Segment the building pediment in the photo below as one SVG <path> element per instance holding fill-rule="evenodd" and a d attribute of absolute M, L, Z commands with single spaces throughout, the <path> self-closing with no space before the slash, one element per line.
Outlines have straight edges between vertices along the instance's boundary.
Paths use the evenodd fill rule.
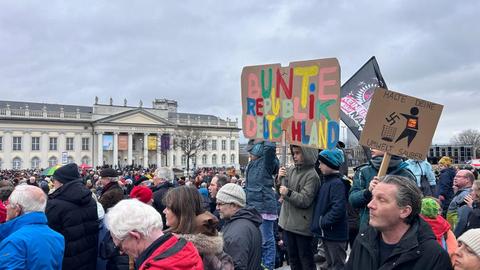
<path fill-rule="evenodd" d="M 166 119 L 163 118 L 142 109 L 136 109 L 105 117 L 94 122 L 100 124 L 131 125 L 143 125 L 164 126 L 174 126 L 174 124 Z"/>

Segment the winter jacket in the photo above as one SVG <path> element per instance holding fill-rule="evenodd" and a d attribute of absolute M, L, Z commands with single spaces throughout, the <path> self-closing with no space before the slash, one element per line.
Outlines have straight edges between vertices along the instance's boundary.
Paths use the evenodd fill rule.
<path fill-rule="evenodd" d="M 135 269 L 144 270 L 171 270 L 203 270 L 203 265 L 202 260 L 198 252 L 192 243 L 172 235 L 171 232 L 163 235 L 156 240 L 140 254 L 135 263 Z"/>
<path fill-rule="evenodd" d="M 97 270 L 129 270 L 129 256 L 126 254 L 120 254 L 119 250 L 115 245 L 112 238 L 110 233 L 103 222 L 105 221 L 102 218 L 102 224 L 100 225 L 99 236 L 99 240 L 97 264 Z"/>
<path fill-rule="evenodd" d="M 424 160 L 414 160 L 410 159 L 405 161 L 407 163 L 408 167 L 407 167 L 414 175 L 416 179 L 417 186 L 421 188 L 421 175 L 425 175 L 428 181 L 430 186 L 435 186 L 436 184 L 436 178 L 431 165 L 428 161 Z"/>
<path fill-rule="evenodd" d="M 449 168 L 442 169 L 440 172 L 437 190 L 439 197 L 440 195 L 444 197 L 444 201 L 442 201 L 442 207 L 443 209 L 447 209 L 454 195 L 453 188 L 453 180 L 456 174 L 456 170 L 454 168 L 448 167 Z"/>
<path fill-rule="evenodd" d="M 163 212 L 165 208 L 165 206 L 163 203 L 163 199 L 170 188 L 173 188 L 173 184 L 169 182 L 165 182 L 156 186 L 152 188 L 153 194 L 153 201 L 152 205 L 160 214 L 162 216 L 163 226 L 164 229 L 167 228 L 166 221 L 166 217 L 164 213 Z"/>
<path fill-rule="evenodd" d="M 455 227 L 463 228 L 467 222 L 469 210 L 464 201 L 466 195 L 471 194 L 472 190 L 471 186 L 466 188 L 463 188 L 457 191 L 455 195 L 451 201 L 447 213 L 447 219 L 452 227 L 454 232 L 457 237 L 459 237 L 460 231 Z"/>
<path fill-rule="evenodd" d="M 317 159 L 318 150 L 316 149 L 304 147 L 300 147 L 303 154 L 304 163 L 288 168 L 287 174 L 284 179 L 286 187 L 289 189 L 288 194 L 284 198 L 281 208 L 279 220 L 279 226 L 285 230 L 298 234 L 306 236 L 312 236 L 310 228 L 314 205 L 314 199 L 320 184 L 320 178 L 314 168 L 314 165 Z M 290 149 L 292 150 L 292 145 Z"/>
<path fill-rule="evenodd" d="M 65 252 L 62 269 L 67 270 L 72 269 L 72 270 L 95 269 L 97 256 L 98 232 L 99 224 L 97 210 L 97 204 L 93 198 L 91 191 L 84 186 L 81 179 L 66 183 L 51 194 L 47 202 L 46 213 L 48 220 L 48 225 L 53 229 L 63 235 L 65 239 Z"/>
<path fill-rule="evenodd" d="M 275 193 L 273 189 L 274 183 L 273 175 L 275 174 L 276 164 L 276 148 L 275 143 L 267 141 L 263 143 L 263 155 L 254 160 L 251 160 L 248 164 L 246 170 L 246 186 L 245 184 L 246 200 L 247 206 L 255 208 L 261 214 L 277 214 L 277 206 L 275 198 Z"/>
<path fill-rule="evenodd" d="M 345 185 L 342 181 L 339 174 L 332 174 L 330 175 L 324 175 L 324 181 L 319 190 L 316 199 L 315 207 L 312 220 L 311 230 L 314 234 L 319 236 L 323 239 L 330 241 L 348 241 L 348 227 L 347 212 L 346 208 L 347 200 L 345 193 Z"/>
<path fill-rule="evenodd" d="M 428 224 L 419 217 L 413 223 L 406 233 L 402 237 L 384 264 L 380 266 L 379 257 L 379 241 L 380 233 L 374 228 L 369 226 L 358 235 L 354 244 L 345 268 L 345 270 L 361 269 L 364 270 L 385 270 L 389 269 L 402 270 L 415 270 L 438 269 L 446 270 L 453 269 L 447 252 L 441 248 Z"/>
<path fill-rule="evenodd" d="M 111 182 L 104 186 L 104 187 L 102 191 L 102 195 L 100 197 L 98 201 L 101 203 L 103 207 L 105 212 L 107 212 L 109 208 L 115 206 L 118 202 L 124 198 L 124 192 L 123 190 L 117 182 Z"/>
<path fill-rule="evenodd" d="M 235 213 L 230 219 L 226 220 L 222 230 L 224 241 L 224 251 L 231 256 L 234 262 L 235 270 L 254 270 L 261 269 L 262 239 L 261 233 L 258 227 L 262 224 L 262 219 L 259 213 L 253 208 L 242 208 Z"/>
<path fill-rule="evenodd" d="M 369 210 L 367 206 L 372 197 L 372 193 L 368 190 L 371 179 L 378 175 L 379 168 L 383 159 L 383 156 L 378 156 L 371 159 L 369 163 L 358 168 L 354 176 L 353 184 L 349 196 L 349 201 L 353 208 L 360 208 L 360 229 L 364 228 L 368 225 L 369 219 Z M 416 181 L 414 176 L 411 171 L 407 169 L 407 164 L 401 160 L 401 158 L 397 156 L 392 156 L 389 166 L 387 170 L 387 175 L 394 175 L 406 177 L 414 181 Z"/>
<path fill-rule="evenodd" d="M 453 258 L 458 245 L 456 238 L 452 231 L 450 229 L 451 227 L 449 223 L 440 215 L 435 218 L 430 218 L 420 215 L 423 220 L 429 224 L 435 236 L 437 241 L 443 249 L 447 250 L 448 254 L 449 254 L 450 258 Z M 454 260 L 452 260 L 453 265 Z"/>
<path fill-rule="evenodd" d="M 47 226 L 47 218 L 43 212 L 30 212 L 17 217 L 0 226 L 0 269 L 62 269 L 62 262 L 65 245 L 63 236 Z"/>
<path fill-rule="evenodd" d="M 198 251 L 202 259 L 204 267 L 204 270 L 234 270 L 234 265 L 232 257 L 223 251 L 224 244 L 223 243 L 223 238 L 221 234 L 214 236 L 208 236 L 199 232 L 198 234 L 179 234 L 178 237 L 183 238 L 188 241 L 193 243 L 193 244 Z"/>

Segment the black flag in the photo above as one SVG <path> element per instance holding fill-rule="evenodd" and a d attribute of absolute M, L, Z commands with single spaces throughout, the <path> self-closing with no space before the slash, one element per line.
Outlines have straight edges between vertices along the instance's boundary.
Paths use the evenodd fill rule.
<path fill-rule="evenodd" d="M 346 82 L 341 86 L 341 119 L 352 132 L 359 141 L 361 132 L 364 126 L 367 113 L 374 91 L 378 87 L 388 89 L 380 71 L 376 58 L 373 56 Z M 370 156 L 369 150 L 365 152 L 365 153 L 369 159 Z"/>

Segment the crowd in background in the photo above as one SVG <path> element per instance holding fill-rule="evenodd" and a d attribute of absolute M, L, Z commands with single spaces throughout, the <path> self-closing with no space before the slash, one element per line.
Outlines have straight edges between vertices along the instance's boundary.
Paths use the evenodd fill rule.
<path fill-rule="evenodd" d="M 315 149 L 295 146 L 289 147 L 295 164 L 282 167 L 275 154 L 275 143 L 251 140 L 247 147 L 250 157 L 249 164 L 240 171 L 230 168 L 197 168 L 191 177 L 178 176 L 169 168 L 143 168 L 139 167 L 79 169 L 76 164 L 65 164 L 50 175 L 44 175 L 43 170 L 0 170 L 0 226 L 0 254 L 16 254 L 15 258 L 23 262 L 24 270 L 49 265 L 48 269 L 156 269 L 175 264 L 181 269 L 273 269 L 288 264 L 294 269 L 316 269 L 316 264 L 325 269 L 369 269 L 375 269 L 388 264 L 393 265 L 392 269 L 431 269 L 440 265 L 445 269 L 480 269 L 480 246 L 480 183 L 477 170 L 471 167 L 454 165 L 450 157 L 443 157 L 433 166 L 425 160 L 404 160 L 393 155 L 387 170 L 388 177 L 376 177 L 385 153 L 373 148 L 369 162 L 354 169 L 353 173 L 348 171 L 341 144 L 335 149 L 319 151 Z M 16 241 L 26 241 L 22 227 L 29 222 L 41 225 L 33 231 L 44 236 L 32 246 L 38 250 L 47 250 L 40 259 L 31 257 Z M 13 267 L 15 259 L 0 256 L 0 260 Z M 409 254 L 412 249 L 418 248 L 418 255 Z M 369 255 L 372 249 L 379 252 L 373 256 Z M 397 228 L 397 234 L 393 233 L 390 228 Z M 411 250 L 404 249 L 407 242 Z M 18 194 L 28 194 L 20 199 Z M 388 206 L 389 200 L 396 202 Z M 44 205 L 36 208 L 31 205 Z"/>

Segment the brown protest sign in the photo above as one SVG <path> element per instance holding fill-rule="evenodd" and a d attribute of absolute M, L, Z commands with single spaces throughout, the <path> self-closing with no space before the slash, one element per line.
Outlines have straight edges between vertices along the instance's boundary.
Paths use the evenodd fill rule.
<path fill-rule="evenodd" d="M 242 96 L 242 124 L 245 137 L 280 142 L 282 137 L 282 131 L 285 131 L 286 140 L 291 144 L 320 148 L 334 148 L 339 140 L 340 88 L 340 67 L 337 59 L 331 58 L 306 61 L 292 62 L 287 68 L 277 64 L 244 67 L 241 78 Z"/>
<path fill-rule="evenodd" d="M 418 160 L 425 159 L 443 109 L 443 105 L 438 104 L 381 88 L 377 88 L 374 93 L 367 116 L 365 126 L 360 139 L 360 144 L 372 148 L 384 151 L 390 154 Z"/>

